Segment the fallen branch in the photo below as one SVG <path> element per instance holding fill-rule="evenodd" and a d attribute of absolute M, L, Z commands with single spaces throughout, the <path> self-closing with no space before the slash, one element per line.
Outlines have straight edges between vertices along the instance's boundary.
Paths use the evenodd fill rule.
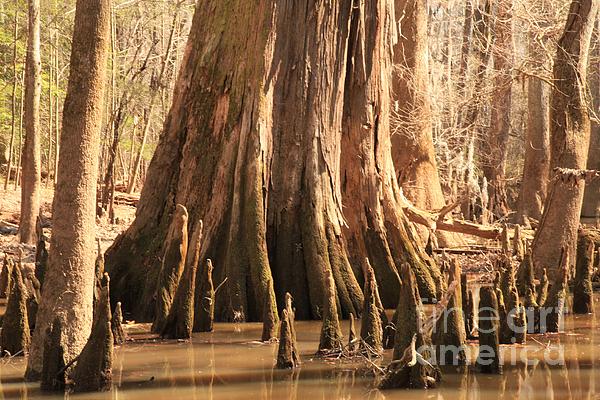
<path fill-rule="evenodd" d="M 19 226 L 16 224 L 0 219 L 0 226 L 2 225 L 13 228 L 17 228 L 17 230 Z"/>
<path fill-rule="evenodd" d="M 432 213 L 427 211 L 421 210 L 416 207 L 406 198 L 401 189 L 400 196 L 401 206 L 409 219 L 413 222 L 426 226 L 432 231 L 440 230 L 471 235 L 491 240 L 499 239 L 501 234 L 501 228 L 492 226 L 488 226 L 462 220 L 444 219 L 447 214 L 453 209 L 462 203 L 462 199 L 456 202 L 443 208 L 437 213 Z"/>

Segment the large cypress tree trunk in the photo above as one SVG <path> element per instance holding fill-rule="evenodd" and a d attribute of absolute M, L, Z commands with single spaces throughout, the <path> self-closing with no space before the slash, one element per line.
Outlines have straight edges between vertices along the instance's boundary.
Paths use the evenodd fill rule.
<path fill-rule="evenodd" d="M 286 291 L 293 295 L 297 318 L 316 318 L 327 305 L 325 276 L 333 274 L 340 313 L 357 315 L 362 307 L 362 293 L 349 259 L 342 209 L 341 143 L 347 56 L 353 1 L 303 0 L 292 2 L 282 0 L 234 1 L 209 0 L 196 11 L 171 110 L 166 121 L 162 137 L 148 171 L 135 221 L 107 252 L 107 267 L 113 278 L 112 294 L 138 319 L 149 319 L 153 310 L 148 306 L 155 292 L 162 244 L 174 205 L 182 203 L 188 210 L 191 221 L 204 221 L 204 236 L 200 259 L 213 259 L 215 286 L 228 279 L 216 298 L 215 318 L 222 320 L 260 320 L 265 303 L 275 313 L 275 297 L 282 305 Z M 364 251 L 366 244 L 362 242 L 351 246 Z M 411 242 L 408 234 L 397 241 Z"/>
<path fill-rule="evenodd" d="M 554 68 L 554 86 L 551 93 L 550 120 L 551 168 L 561 167 L 566 168 L 585 169 L 589 146 L 591 125 L 588 108 L 589 100 L 587 93 L 587 72 L 589 47 L 598 7 L 598 2 L 594 0 L 574 0 L 571 5 L 563 34 L 559 41 Z M 533 244 L 534 265 L 539 269 L 546 267 L 551 271 L 556 272 L 559 266 L 560 255 L 563 245 L 568 248 L 568 254 L 574 255 L 585 184 L 582 180 L 574 183 L 556 179 L 551 182 L 539 228 L 537 229 Z"/>
<path fill-rule="evenodd" d="M 22 163 L 23 173 L 22 177 L 21 210 L 19 229 L 19 235 L 21 243 L 35 244 L 37 240 L 35 230 L 40 204 L 41 176 L 41 157 L 40 150 L 41 142 L 40 119 L 39 112 L 41 92 L 41 67 L 40 44 L 40 0 L 28 0 L 28 24 L 29 28 L 27 44 L 27 52 L 25 70 L 25 98 L 24 105 L 25 139 L 23 148 Z"/>
<path fill-rule="evenodd" d="M 395 0 L 395 20 L 400 29 L 393 53 L 394 66 L 392 83 L 393 95 L 393 125 L 394 133 L 391 138 L 393 159 L 396 170 L 407 197 L 419 208 L 430 210 L 440 209 L 446 205 L 440 182 L 433 142 L 433 133 L 429 87 L 428 17 L 427 0 Z M 438 235 L 443 246 L 455 244 L 461 240 L 454 234 L 440 231 Z M 426 239 L 426 230 L 420 234 Z"/>
<path fill-rule="evenodd" d="M 355 1 L 352 18 L 348 55 L 347 77 L 345 87 L 344 120 L 341 168 L 344 211 L 348 225 L 347 239 L 353 265 L 362 266 L 367 255 L 374 268 L 383 303 L 387 308 L 393 308 L 397 302 L 399 287 L 398 273 L 400 265 L 407 261 L 414 269 L 422 295 L 430 299 L 435 298 L 441 278 L 438 268 L 415 243 L 414 233 L 399 205 L 399 190 L 391 155 L 390 124 L 392 47 L 397 37 L 395 26 L 394 4 L 392 0 Z"/>
<path fill-rule="evenodd" d="M 43 347 L 47 329 L 56 319 L 63 328 L 61 332 L 62 353 L 64 358 L 61 362 L 65 365 L 79 355 L 89 336 L 92 324 L 92 303 L 94 283 L 95 218 L 96 185 L 98 170 L 98 151 L 100 143 L 100 129 L 107 57 L 109 40 L 110 0 L 77 0 L 67 95 L 64 105 L 61 141 L 61 148 L 70 150 L 62 152 L 59 160 L 58 177 L 53 206 L 53 226 L 49 256 L 40 306 L 38 313 L 26 375 L 27 379 L 38 379 L 42 369 Z"/>

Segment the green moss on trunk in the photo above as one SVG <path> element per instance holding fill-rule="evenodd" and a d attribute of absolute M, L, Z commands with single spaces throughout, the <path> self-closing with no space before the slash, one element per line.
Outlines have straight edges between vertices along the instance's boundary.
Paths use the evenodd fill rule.
<path fill-rule="evenodd" d="M 339 316 L 336 297 L 335 283 L 331 272 L 327 271 L 325 274 L 325 283 L 326 288 L 322 306 L 322 323 L 319 346 L 317 353 L 319 355 L 326 355 L 338 353 L 342 351 L 343 347 L 342 341 L 343 337 L 339 320 Z"/>

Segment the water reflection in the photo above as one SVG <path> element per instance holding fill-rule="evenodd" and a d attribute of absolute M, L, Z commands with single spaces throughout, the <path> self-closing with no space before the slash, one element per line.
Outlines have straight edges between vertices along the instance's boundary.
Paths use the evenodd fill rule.
<path fill-rule="evenodd" d="M 515 399 L 570 399 L 583 400 L 596 398 L 596 382 L 600 377 L 596 370 L 599 341 L 596 334 L 597 324 L 594 316 L 570 316 L 566 318 L 567 333 L 547 335 L 530 335 L 525 346 L 502 346 L 504 360 L 515 360 L 514 365 L 505 365 L 503 375 L 483 375 L 470 368 L 444 367 L 444 380 L 439 389 L 424 391 L 392 391 L 383 393 L 373 389 L 373 377 L 363 364 L 358 365 L 348 361 L 328 362 L 311 357 L 317 347 L 320 324 L 311 322 L 299 322 L 297 326 L 299 346 L 303 362 L 301 370 L 285 371 L 273 369 L 277 349 L 275 344 L 264 344 L 254 341 L 261 333 L 261 324 L 233 325 L 217 325 L 215 333 L 197 334 L 191 342 L 172 342 L 158 344 L 152 341 L 129 343 L 116 349 L 113 373 L 115 385 L 111 392 L 99 394 L 43 396 L 36 384 L 24 383 L 22 379 L 25 363 L 22 359 L 0 360 L 0 399 L 109 399 L 113 400 L 186 399 L 244 399 L 280 399 L 303 400 L 332 399 L 373 399 L 378 400 L 413 399 L 466 400 Z M 383 363 L 387 363 L 391 354 L 387 353 Z"/>

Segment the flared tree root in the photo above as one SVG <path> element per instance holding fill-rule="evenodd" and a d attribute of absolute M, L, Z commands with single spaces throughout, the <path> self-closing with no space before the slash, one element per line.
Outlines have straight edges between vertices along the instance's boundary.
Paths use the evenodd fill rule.
<path fill-rule="evenodd" d="M 112 389 L 112 374 L 113 352 L 114 339 L 111 328 L 111 313 L 109 289 L 109 279 L 108 274 L 104 274 L 102 282 L 102 291 L 98 301 L 95 317 L 90 336 L 80 355 L 79 356 L 71 377 L 73 381 L 73 391 L 78 392 L 105 391 Z"/>

